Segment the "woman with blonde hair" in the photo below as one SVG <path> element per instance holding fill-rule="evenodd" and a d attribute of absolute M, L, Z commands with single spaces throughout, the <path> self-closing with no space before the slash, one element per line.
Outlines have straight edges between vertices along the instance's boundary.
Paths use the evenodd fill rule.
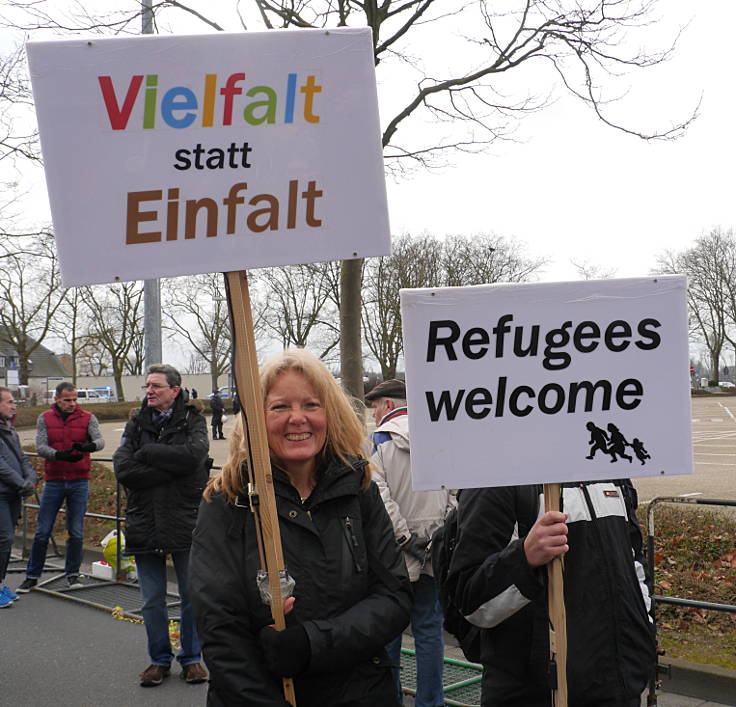
<path fill-rule="evenodd" d="M 260 598 L 256 578 L 260 565 L 253 517 L 248 507 L 242 469 L 247 453 L 240 417 L 231 436 L 229 457 L 221 473 L 211 481 L 205 493 L 194 534 L 190 567 L 192 601 L 210 677 L 208 705 L 286 707 L 280 678 L 294 677 L 298 707 L 390 707 L 398 704 L 387 655 L 383 647 L 408 624 L 412 592 L 389 519 L 364 457 L 365 430 L 346 396 L 321 360 L 301 349 L 289 349 L 266 362 L 260 371 L 266 427 L 285 563 L 295 583 L 293 599 L 287 599 L 286 631 L 274 631 L 270 609 Z"/>

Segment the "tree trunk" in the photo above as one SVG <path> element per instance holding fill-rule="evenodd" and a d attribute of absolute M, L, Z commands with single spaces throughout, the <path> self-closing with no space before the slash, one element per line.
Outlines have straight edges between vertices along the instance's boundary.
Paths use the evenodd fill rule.
<path fill-rule="evenodd" d="M 19 385 L 28 385 L 28 381 L 30 369 L 28 357 L 26 354 L 22 354 L 18 350 L 18 363 Z"/>
<path fill-rule="evenodd" d="M 118 365 L 115 363 L 113 363 L 113 375 L 115 384 L 117 399 L 119 401 L 125 401 L 124 389 L 122 381 L 123 371 L 123 364 Z"/>
<path fill-rule="evenodd" d="M 342 385 L 346 392 L 357 401 L 356 408 L 358 412 L 362 412 L 364 408 L 362 345 L 361 340 L 361 280 L 363 259 L 341 261 L 340 286 L 341 290 L 340 303 L 340 356 Z"/>
<path fill-rule="evenodd" d="M 711 381 L 714 385 L 718 384 L 719 377 L 720 363 L 720 357 L 721 349 L 720 347 L 716 350 L 711 350 Z"/>

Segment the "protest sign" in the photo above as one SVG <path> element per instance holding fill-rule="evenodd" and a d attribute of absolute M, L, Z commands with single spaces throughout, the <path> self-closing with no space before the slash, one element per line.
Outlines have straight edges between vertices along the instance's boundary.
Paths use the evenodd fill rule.
<path fill-rule="evenodd" d="M 463 488 L 692 473 L 691 416 L 689 391 L 686 280 L 683 276 L 661 276 L 639 279 L 402 290 L 401 296 L 414 489 Z"/>
<path fill-rule="evenodd" d="M 371 34 L 370 28 L 342 28 L 334 30 L 299 30 L 183 36 L 69 39 L 28 43 L 27 48 L 50 201 L 64 285 L 77 285 L 383 255 L 391 250 Z"/>
<path fill-rule="evenodd" d="M 246 268 L 388 255 L 390 244 L 371 29 L 342 28 L 335 30 L 295 30 L 258 33 L 82 39 L 28 43 L 27 49 L 62 277 L 66 286 L 224 271 L 234 342 L 233 364 L 247 446 L 248 497 L 259 535 L 259 561 L 269 580 L 271 611 L 276 629 L 285 629 L 281 576 L 285 574 L 259 380 Z M 287 703 L 296 705 L 293 679 L 282 679 Z"/>

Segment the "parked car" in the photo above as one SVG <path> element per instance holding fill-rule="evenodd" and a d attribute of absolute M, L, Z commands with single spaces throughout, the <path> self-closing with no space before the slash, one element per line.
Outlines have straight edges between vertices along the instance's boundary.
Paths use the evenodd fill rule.
<path fill-rule="evenodd" d="M 736 384 L 730 381 L 719 381 L 718 385 L 722 388 L 736 388 Z"/>
<path fill-rule="evenodd" d="M 77 389 L 77 393 L 78 403 L 81 405 L 87 404 L 108 402 L 109 398 L 101 392 L 93 389 Z"/>

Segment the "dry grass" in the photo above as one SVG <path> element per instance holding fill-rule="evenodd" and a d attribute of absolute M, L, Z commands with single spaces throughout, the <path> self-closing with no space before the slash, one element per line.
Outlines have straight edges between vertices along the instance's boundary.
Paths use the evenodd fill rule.
<path fill-rule="evenodd" d="M 736 520 L 732 515 L 716 510 L 707 510 L 702 507 L 683 507 L 662 505 L 655 512 L 655 594 L 732 605 L 736 605 Z M 680 607 L 657 604 L 657 621 L 660 644 L 669 656 L 736 669 L 736 614 L 722 611 Z"/>

